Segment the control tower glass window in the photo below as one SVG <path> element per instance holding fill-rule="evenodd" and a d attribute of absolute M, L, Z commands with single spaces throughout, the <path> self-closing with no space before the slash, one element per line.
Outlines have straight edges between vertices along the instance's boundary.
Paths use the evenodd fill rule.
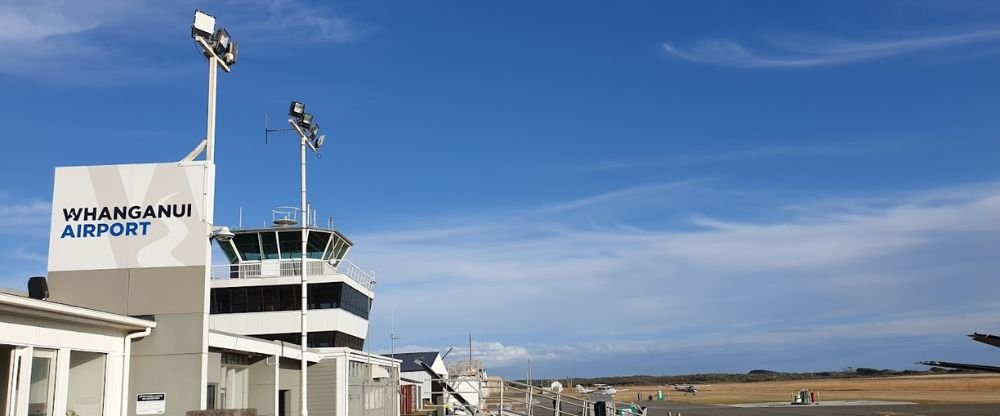
<path fill-rule="evenodd" d="M 264 259 L 279 259 L 279 254 L 276 233 L 272 232 L 261 232 L 259 235 Z"/>
<path fill-rule="evenodd" d="M 317 259 L 322 259 L 330 238 L 331 234 L 327 232 L 315 231 L 310 231 L 307 242 L 308 258 Z"/>
<path fill-rule="evenodd" d="M 237 254 L 237 250 L 233 247 L 235 247 L 232 242 L 219 242 L 219 246 L 226 256 L 231 265 L 237 263 L 241 260 Z"/>
<path fill-rule="evenodd" d="M 248 261 L 257 261 L 261 260 L 260 243 L 258 239 L 258 234 L 254 233 L 247 233 L 245 234 L 236 234 L 233 238 L 233 242 L 235 245 L 238 252 L 242 253 L 243 260 Z"/>
<path fill-rule="evenodd" d="M 301 231 L 296 230 L 294 231 L 288 231 L 278 232 L 279 246 L 282 259 L 289 259 L 300 258 L 301 254 Z"/>

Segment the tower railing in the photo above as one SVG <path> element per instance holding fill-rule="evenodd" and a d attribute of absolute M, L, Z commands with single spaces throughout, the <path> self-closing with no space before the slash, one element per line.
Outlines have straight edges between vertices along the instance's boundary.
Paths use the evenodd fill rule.
<path fill-rule="evenodd" d="M 277 259 L 222 265 L 214 265 L 212 271 L 212 278 L 217 280 L 224 279 L 290 277 L 300 276 L 302 267 L 300 259 Z M 374 274 L 365 271 L 358 266 L 346 259 L 341 260 L 336 265 L 327 260 L 319 259 L 306 259 L 307 275 L 315 276 L 344 274 L 367 289 L 373 290 L 375 282 Z"/>

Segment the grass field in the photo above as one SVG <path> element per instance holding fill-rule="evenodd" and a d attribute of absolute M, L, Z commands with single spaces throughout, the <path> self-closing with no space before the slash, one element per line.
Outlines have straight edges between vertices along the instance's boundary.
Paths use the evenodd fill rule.
<path fill-rule="evenodd" d="M 883 400 L 925 403 L 1000 403 L 1000 375 L 935 375 L 880 378 L 834 379 L 715 384 L 699 389 L 697 396 L 689 395 L 685 396 L 683 392 L 669 391 L 669 400 L 708 404 L 728 404 L 790 401 L 792 393 L 804 388 L 817 391 L 819 400 Z M 638 393 L 644 401 L 650 394 L 655 396 L 658 386 L 630 386 L 627 391 L 619 392 L 615 400 L 628 402 L 635 401 Z M 670 387 L 663 387 L 665 394 Z"/>

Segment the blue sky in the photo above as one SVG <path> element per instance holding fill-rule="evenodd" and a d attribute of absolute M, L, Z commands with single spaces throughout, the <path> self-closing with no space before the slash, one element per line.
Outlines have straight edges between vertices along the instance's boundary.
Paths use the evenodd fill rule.
<path fill-rule="evenodd" d="M 219 74 L 217 222 L 235 224 L 241 206 L 247 223 L 268 220 L 270 207 L 298 203 L 297 149 L 291 136 L 262 137 L 265 112 L 277 128 L 291 99 L 303 100 L 329 138 L 322 159 L 310 161 L 312 202 L 356 243 L 350 258 L 379 275 L 371 338 L 375 350 L 388 350 L 390 318 L 394 311 L 399 350 L 462 348 L 470 331 L 476 339 L 476 352 L 497 374 L 521 376 L 529 356 L 539 377 L 771 370 L 825 370 L 846 367 L 915 368 L 913 361 L 928 359 L 999 363 L 1000 352 L 965 339 L 973 331 L 1000 332 L 1000 176 L 997 171 L 1000 103 L 1000 6 L 991 1 L 777 2 L 401 2 L 241 0 L 210 2 L 16 1 L 0 3 L 0 120 L 3 126 L 0 245 L 4 254 L 0 285 L 21 289 L 28 275 L 44 274 L 53 168 L 59 166 L 179 160 L 204 133 L 206 66 L 188 35 L 194 8 L 212 12 L 240 44 L 240 60 L 231 74 Z"/>

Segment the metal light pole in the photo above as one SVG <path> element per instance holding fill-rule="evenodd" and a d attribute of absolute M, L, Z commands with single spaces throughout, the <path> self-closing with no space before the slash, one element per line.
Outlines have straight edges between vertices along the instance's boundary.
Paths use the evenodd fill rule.
<path fill-rule="evenodd" d="M 231 39 L 227 31 L 221 28 L 216 31 L 215 24 L 215 17 L 196 9 L 192 26 L 192 36 L 201 48 L 204 55 L 208 60 L 209 67 L 208 80 L 208 100 L 206 134 L 205 142 L 206 162 L 214 163 L 216 105 L 217 77 L 218 68 L 222 67 L 223 71 L 230 72 L 231 66 L 235 64 L 238 52 L 236 42 Z"/>
<path fill-rule="evenodd" d="M 308 341 L 307 323 L 308 319 L 308 295 L 307 259 L 308 217 L 307 209 L 306 166 L 306 137 L 298 130 L 300 135 L 301 202 L 302 227 L 301 232 L 301 295 L 301 347 L 302 351 L 301 368 L 301 416 L 308 416 L 307 402 L 307 363 L 306 356 Z"/>
<path fill-rule="evenodd" d="M 307 260 L 307 249 L 309 218 L 307 203 L 307 186 L 306 149 L 307 145 L 316 153 L 323 142 L 324 136 L 316 138 L 315 134 L 318 129 L 314 124 L 309 132 L 304 131 L 300 124 L 305 122 L 303 117 L 298 117 L 294 114 L 290 114 L 289 123 L 298 134 L 300 141 L 300 213 L 302 217 L 301 224 L 300 291 L 300 320 L 301 336 L 300 340 L 301 354 L 300 383 L 301 395 L 300 416 L 308 416 L 308 398 L 307 361 L 306 356 L 308 349 L 308 283 Z M 310 115 L 304 113 L 304 104 L 293 102 L 292 108 L 297 104 L 301 107 L 302 116 L 308 116 L 309 124 L 313 123 Z"/>
<path fill-rule="evenodd" d="M 218 65 L 219 61 L 216 55 L 212 52 L 212 56 L 208 58 L 209 67 L 208 80 L 208 98 L 206 144 L 206 160 L 210 163 L 214 163 L 215 131 L 216 99 Z"/>
<path fill-rule="evenodd" d="M 232 66 L 236 63 L 238 51 L 236 42 L 231 39 L 227 30 L 222 28 L 216 30 L 215 17 L 195 9 L 191 30 L 192 37 L 202 50 L 203 55 L 207 58 L 209 67 L 208 81 L 206 137 L 185 160 L 193 160 L 203 149 L 205 153 L 205 172 L 211 176 L 212 189 L 214 187 L 214 160 L 216 115 L 217 78 L 218 68 L 222 67 L 224 71 L 230 72 Z M 212 225 L 210 235 L 214 237 L 216 232 L 214 225 L 214 194 L 206 191 L 202 195 L 204 207 L 203 219 L 207 224 Z M 200 382 L 203 387 L 208 380 L 207 357 L 207 341 L 203 340 Z M 202 387 L 199 399 L 199 409 L 207 408 L 208 399 L 206 389 Z M 211 264 L 211 241 L 205 247 L 207 260 Z M 210 303 L 208 290 L 204 290 L 204 305 L 207 310 Z M 211 280 L 211 270 L 205 267 L 205 281 Z M 230 233 L 226 227 L 218 227 L 219 233 Z M 206 314 L 203 323 L 207 327 L 208 319 Z"/>

